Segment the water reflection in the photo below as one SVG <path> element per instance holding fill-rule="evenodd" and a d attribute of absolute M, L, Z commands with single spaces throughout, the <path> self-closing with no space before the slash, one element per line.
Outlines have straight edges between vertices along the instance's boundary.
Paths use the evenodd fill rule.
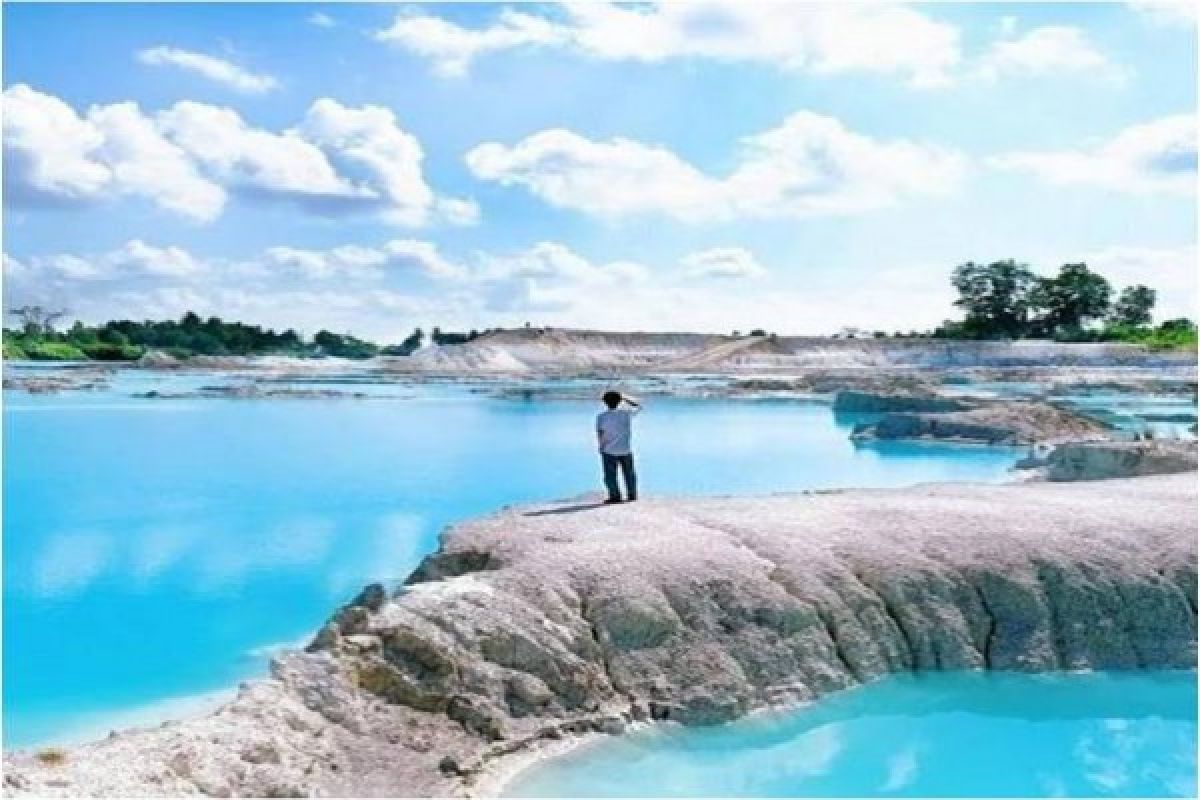
<path fill-rule="evenodd" d="M 1194 673 L 1134 673 L 1035 676 L 1022 674 L 950 674 L 896 677 L 827 698 L 806 709 L 760 716 L 716 728 L 658 727 L 600 742 L 529 770 L 507 788 L 508 796 L 1016 796 L 1189 796 L 1196 788 L 1196 686 Z"/>

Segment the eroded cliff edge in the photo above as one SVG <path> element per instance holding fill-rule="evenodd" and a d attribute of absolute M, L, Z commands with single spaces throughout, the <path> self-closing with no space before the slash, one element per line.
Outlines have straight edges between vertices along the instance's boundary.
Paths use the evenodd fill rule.
<path fill-rule="evenodd" d="M 512 509 L 455 528 L 394 597 L 373 589 L 336 614 L 309 652 L 279 658 L 272 678 L 246 687 L 237 700 L 207 718 L 124 734 L 68 751 L 63 764 L 45 766 L 30 753 L 6 756 L 6 792 L 72 794 L 442 794 L 471 792 L 480 769 L 544 741 L 591 730 L 618 732 L 630 719 L 661 718 L 698 723 L 727 719 L 764 705 L 809 699 L 896 671 L 918 669 L 1194 668 L 1196 661 L 1196 474 L 1189 473 L 1087 483 L 984 486 L 959 485 L 778 495 L 758 498 L 664 499 L 599 509 L 583 503 Z"/>

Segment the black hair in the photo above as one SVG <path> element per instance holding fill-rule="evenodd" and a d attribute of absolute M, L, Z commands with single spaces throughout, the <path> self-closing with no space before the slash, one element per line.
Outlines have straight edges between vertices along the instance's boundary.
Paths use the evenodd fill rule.
<path fill-rule="evenodd" d="M 602 398 L 603 402 L 611 409 L 616 409 L 619 404 L 621 403 L 622 397 L 620 393 L 616 391 L 607 391 Z"/>

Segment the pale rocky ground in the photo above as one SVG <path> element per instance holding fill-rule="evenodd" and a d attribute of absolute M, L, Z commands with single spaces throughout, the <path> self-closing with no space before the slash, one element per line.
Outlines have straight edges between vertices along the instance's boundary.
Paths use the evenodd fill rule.
<path fill-rule="evenodd" d="M 1120 344 L 1068 344 L 1040 341 L 982 342 L 911 339 L 739 336 L 681 333 L 620 333 L 552 328 L 497 330 L 464 344 L 425 348 L 408 358 L 392 359 L 389 366 L 397 370 L 507 374 L 617 370 L 680 372 L 769 372 L 818 369 L 899 367 L 918 368 L 954 368 L 1047 366 L 1064 367 L 1195 367 L 1195 352 L 1155 352 L 1140 346 Z"/>
<path fill-rule="evenodd" d="M 393 595 L 371 586 L 322 630 L 310 651 L 278 658 L 272 678 L 248 685 L 234 702 L 205 718 L 112 737 L 65 752 L 62 764 L 46 765 L 29 753 L 5 755 L 5 792 L 26 795 L 412 795 L 488 793 L 505 764 L 545 745 L 588 732 L 618 732 L 632 721 L 650 718 L 701 724 L 726 720 L 761 707 L 809 700 L 901 670 L 1193 668 L 1196 664 L 1196 474 L 1188 473 L 1095 482 L 925 486 L 908 489 L 830 491 L 751 498 L 653 499 L 612 507 L 580 501 L 511 509 L 452 529 L 409 582 Z"/>

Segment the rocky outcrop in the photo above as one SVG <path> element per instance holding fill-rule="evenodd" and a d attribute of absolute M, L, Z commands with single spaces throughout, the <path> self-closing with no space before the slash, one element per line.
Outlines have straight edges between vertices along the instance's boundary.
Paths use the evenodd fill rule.
<path fill-rule="evenodd" d="M 616 506 L 583 503 L 511 509 L 451 530 L 406 586 L 390 596 L 380 587 L 370 588 L 334 616 L 307 652 L 279 658 L 272 679 L 246 687 L 238 700 L 209 717 L 152 731 L 124 733 L 68 752 L 52 767 L 27 754 L 6 755 L 6 791 L 11 794 L 288 794 L 413 795 L 462 793 L 512 754 L 585 731 L 617 732 L 634 719 L 667 719 L 696 724 L 725 720 L 764 706 L 813 698 L 897 671 L 988 668 L 1030 670 L 1194 667 L 1196 658 L 1196 476 L 1171 475 L 1096 483 L 921 487 L 917 489 L 825 492 L 755 498 L 661 499 Z"/>
<path fill-rule="evenodd" d="M 1019 445 L 1050 441 L 1061 441 L 1106 438 L 1112 431 L 1102 423 L 1089 417 L 1045 403 L 1017 401 L 997 401 L 962 411 L 931 413 L 887 413 L 877 421 L 857 425 L 850 436 L 857 440 L 888 439 L 929 439 L 993 445 Z"/>
<path fill-rule="evenodd" d="M 1132 441 L 1076 442 L 1059 444 L 1043 456 L 1035 456 L 1017 465 L 1037 470 L 1037 476 L 1050 481 L 1087 481 L 1186 472 L 1194 472 L 1197 468 L 1197 445 L 1195 441 L 1153 440 Z"/>
<path fill-rule="evenodd" d="M 894 392 L 884 393 L 847 390 L 838 392 L 835 397 L 833 405 L 834 411 L 849 412 L 930 412 L 937 413 L 966 411 L 976 407 L 974 403 L 961 399 L 942 396 L 930 393 L 904 393 Z"/>

